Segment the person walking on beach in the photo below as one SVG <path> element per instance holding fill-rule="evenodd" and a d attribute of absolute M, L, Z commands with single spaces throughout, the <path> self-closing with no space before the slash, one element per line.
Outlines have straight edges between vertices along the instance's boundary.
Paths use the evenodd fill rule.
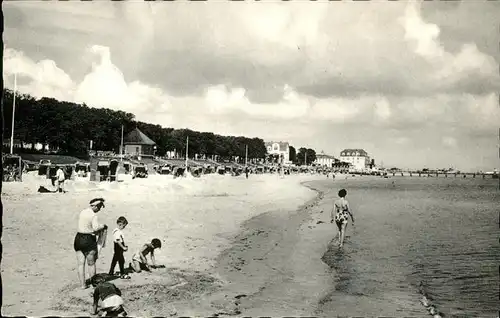
<path fill-rule="evenodd" d="M 130 277 L 126 274 L 124 269 L 125 261 L 123 253 L 128 250 L 128 246 L 125 243 L 124 239 L 123 230 L 128 224 L 128 220 L 125 217 L 121 216 L 117 219 L 117 227 L 113 231 L 114 249 L 114 253 L 109 273 L 110 275 L 114 275 L 114 270 L 117 263 L 119 264 L 120 272 L 120 277 L 123 279 L 130 279 Z"/>
<path fill-rule="evenodd" d="M 331 223 L 335 222 L 339 230 L 339 247 L 343 247 L 344 237 L 345 239 L 345 233 L 348 222 L 348 217 L 350 216 L 354 227 L 354 218 L 348 202 L 345 198 L 348 192 L 344 189 L 341 189 L 338 193 L 339 199 L 335 201 L 333 209 L 331 215 Z"/>
<path fill-rule="evenodd" d="M 96 198 L 89 201 L 90 207 L 80 212 L 78 223 L 78 231 L 74 240 L 74 248 L 77 258 L 78 270 L 78 274 L 83 290 L 88 287 L 87 281 L 85 279 L 85 263 L 87 263 L 89 278 L 93 277 L 96 273 L 96 269 L 95 262 L 98 256 L 98 248 L 96 236 L 108 228 L 106 224 L 99 224 L 97 217 L 97 213 L 103 208 L 105 207 L 103 198 Z"/>
<path fill-rule="evenodd" d="M 62 193 L 60 192 L 65 192 L 64 189 L 65 174 L 61 167 L 58 167 L 58 169 L 56 173 L 56 184 L 57 188 L 56 191 Z"/>

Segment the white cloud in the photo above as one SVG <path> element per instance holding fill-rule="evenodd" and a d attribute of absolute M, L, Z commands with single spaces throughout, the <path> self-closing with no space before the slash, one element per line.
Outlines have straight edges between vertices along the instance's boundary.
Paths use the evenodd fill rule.
<path fill-rule="evenodd" d="M 386 98 L 381 99 L 375 103 L 375 113 L 380 120 L 384 121 L 390 118 L 391 114 L 390 104 Z"/>
<path fill-rule="evenodd" d="M 426 81 L 429 85 L 433 85 L 443 90 L 449 89 L 461 81 L 468 80 L 471 76 L 478 79 L 489 78 L 498 87 L 500 80 L 500 76 L 498 72 L 498 64 L 492 57 L 480 52 L 474 43 L 465 43 L 457 54 L 453 54 L 445 50 L 439 39 L 440 29 L 437 25 L 424 21 L 421 15 L 421 3 L 413 0 L 406 8 L 405 15 L 399 21 L 404 25 L 405 33 L 405 38 L 413 47 L 413 52 L 424 58 L 430 71 L 427 77 L 420 78 L 421 81 Z M 427 89 L 432 88 L 427 85 Z"/>
<path fill-rule="evenodd" d="M 454 137 L 446 136 L 442 138 L 442 144 L 448 147 L 453 148 L 457 147 L 458 144 L 456 139 Z"/>
<path fill-rule="evenodd" d="M 393 139 L 396 144 L 401 145 L 405 145 L 409 143 L 410 141 L 411 140 L 407 137 L 398 137 Z"/>
<path fill-rule="evenodd" d="M 40 9 L 41 15 L 35 14 L 41 5 L 8 4 L 4 6 L 32 10 L 27 30 L 8 28 L 4 59 L 7 86 L 12 87 L 12 74 L 16 69 L 25 80 L 18 88 L 37 97 L 46 96 L 132 112 L 138 119 L 176 128 L 182 127 L 228 134 L 243 134 L 268 138 L 301 140 L 304 144 L 324 141 L 325 152 L 334 143 L 374 145 L 382 153 L 398 154 L 392 147 L 425 140 L 423 134 L 406 134 L 413 129 L 443 137 L 434 138 L 426 147 L 464 147 L 471 144 L 474 134 L 484 136 L 500 122 L 497 92 L 500 87 L 498 64 L 493 58 L 480 51 L 475 43 L 465 43 L 454 52 L 443 46 L 440 26 L 424 20 L 418 2 L 330 3 L 294 3 L 281 4 L 236 3 L 196 4 L 124 3 L 86 6 L 84 12 L 77 4 L 65 3 L 53 16 L 50 10 Z M 67 21 L 74 21 L 73 33 L 54 47 L 49 46 L 55 30 L 64 31 L 55 16 L 64 16 Z M 15 44 L 32 41 L 42 53 L 18 49 Z M 69 40 L 77 47 L 89 47 L 88 52 L 78 51 L 82 55 L 75 59 L 75 51 L 66 51 Z M 92 64 L 90 71 L 76 75 L 72 65 Z M 271 90 L 274 100 L 265 96 L 266 102 L 256 102 L 254 97 Z M 49 25 L 53 34 L 47 35 L 41 25 Z M 394 135 L 386 136 L 387 128 L 394 129 Z M 84 33 L 101 28 L 108 32 Z M 118 23 L 123 29 L 109 28 Z M 134 35 L 128 37 L 122 29 Z"/>
<path fill-rule="evenodd" d="M 65 100 L 71 96 L 74 89 L 74 84 L 70 77 L 62 70 L 58 68 L 55 62 L 51 60 L 42 60 L 36 63 L 22 53 L 13 49 L 7 48 L 4 51 L 4 78 L 7 86 L 14 87 L 14 74 L 17 73 L 19 90 L 33 95 L 39 97 L 47 96 L 54 97 Z M 24 77 L 32 82 L 28 85 L 20 85 L 20 80 Z"/>

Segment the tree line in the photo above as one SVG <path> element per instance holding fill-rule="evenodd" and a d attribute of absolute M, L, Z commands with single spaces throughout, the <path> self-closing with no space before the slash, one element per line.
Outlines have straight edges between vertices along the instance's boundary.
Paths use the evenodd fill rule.
<path fill-rule="evenodd" d="M 87 158 L 91 140 L 94 150 L 111 151 L 119 152 L 121 142 L 122 124 L 124 128 L 124 135 L 137 128 L 157 143 L 156 156 L 165 156 L 168 152 L 175 151 L 183 155 L 186 147 L 186 137 L 189 137 L 188 155 L 192 158 L 196 154 L 203 154 L 209 156 L 216 156 L 221 159 L 231 159 L 235 157 L 245 158 L 247 146 L 249 159 L 268 159 L 264 140 L 257 138 L 251 138 L 240 136 L 223 136 L 209 132 L 200 132 L 187 129 L 174 129 L 135 120 L 134 114 L 105 108 L 92 108 L 85 104 L 80 104 L 44 97 L 37 100 L 32 95 L 16 92 L 16 99 L 14 139 L 32 145 L 31 149 L 25 149 L 21 151 L 36 152 L 33 147 L 37 143 L 47 145 L 52 149 L 58 149 L 59 154 L 70 155 L 81 158 Z M 14 92 L 5 88 L 3 92 L 4 137 L 10 137 Z M 316 157 L 313 149 L 300 148 L 297 154 L 295 148 L 290 147 L 290 160 L 299 164 L 304 162 L 305 153 L 307 152 L 307 162 L 312 163 Z"/>

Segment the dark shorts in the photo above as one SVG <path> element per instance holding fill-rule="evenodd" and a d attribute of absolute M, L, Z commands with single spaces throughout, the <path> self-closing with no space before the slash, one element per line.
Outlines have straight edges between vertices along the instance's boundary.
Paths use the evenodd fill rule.
<path fill-rule="evenodd" d="M 97 253 L 97 241 L 95 236 L 91 234 L 79 233 L 77 233 L 75 237 L 74 244 L 74 250 L 76 251 L 80 251 L 86 254 L 92 251 L 96 251 Z"/>

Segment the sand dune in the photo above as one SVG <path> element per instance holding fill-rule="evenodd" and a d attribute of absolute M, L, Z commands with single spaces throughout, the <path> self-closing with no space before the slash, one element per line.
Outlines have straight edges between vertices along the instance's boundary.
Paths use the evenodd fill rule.
<path fill-rule="evenodd" d="M 117 287 L 124 289 L 130 315 L 163 315 L 159 308 L 140 308 L 141 298 L 148 293 L 152 295 L 171 285 L 185 284 L 186 295 L 193 295 L 214 283 L 200 284 L 212 280 L 207 273 L 215 264 L 217 256 L 230 246 L 232 238 L 239 232 L 242 222 L 265 212 L 280 211 L 287 214 L 316 194 L 298 183 L 324 177 L 308 175 L 292 175 L 282 179 L 276 175 L 251 175 L 249 179 L 219 175 L 209 175 L 198 178 L 191 177 L 174 179 L 170 176 L 153 175 L 146 179 L 133 179 L 123 174 L 116 183 L 93 183 L 83 179 L 67 182 L 65 194 L 55 193 L 42 194 L 36 192 L 41 184 L 51 189 L 49 181 L 34 174 L 27 174 L 22 183 L 4 183 L 3 197 L 4 209 L 3 260 L 2 264 L 3 292 L 3 315 L 88 315 L 90 308 L 89 290 L 77 291 L 76 257 L 72 247 L 78 213 L 87 206 L 90 199 L 102 195 L 106 200 L 106 208 L 98 214 L 101 221 L 114 229 L 116 219 L 123 214 L 130 221 L 125 233 L 129 250 L 125 255 L 127 262 L 135 251 L 144 243 L 155 237 L 162 239 L 163 247 L 156 255 L 158 263 L 166 265 L 166 269 L 147 274 L 134 275 L 130 281 L 116 280 Z M 107 272 L 112 258 L 112 244 L 108 244 L 97 261 L 98 272 Z M 205 275 L 201 278 L 194 279 L 195 275 Z"/>

